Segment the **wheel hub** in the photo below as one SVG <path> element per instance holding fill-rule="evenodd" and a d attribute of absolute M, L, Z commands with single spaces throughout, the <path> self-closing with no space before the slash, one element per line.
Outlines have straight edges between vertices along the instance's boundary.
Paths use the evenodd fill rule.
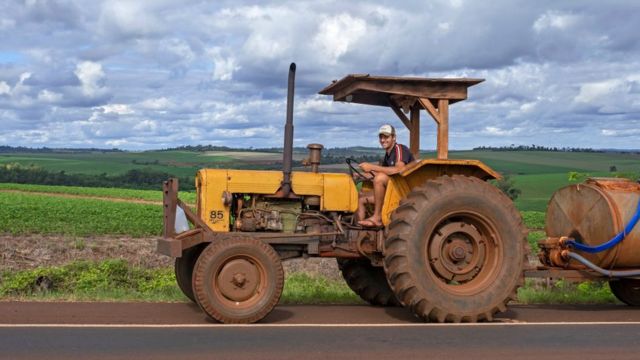
<path fill-rule="evenodd" d="M 259 271 L 255 264 L 246 259 L 233 259 L 225 264 L 220 271 L 216 278 L 216 285 L 223 296 L 232 301 L 240 302 L 248 299 L 254 295 L 259 285 Z"/>
<path fill-rule="evenodd" d="M 486 246 L 484 238 L 476 228 L 472 225 L 461 221 L 450 222 L 438 228 L 432 238 L 429 247 L 429 257 L 430 265 L 437 276 L 447 283 L 452 282 L 463 283 L 473 279 L 479 271 L 484 263 Z"/>

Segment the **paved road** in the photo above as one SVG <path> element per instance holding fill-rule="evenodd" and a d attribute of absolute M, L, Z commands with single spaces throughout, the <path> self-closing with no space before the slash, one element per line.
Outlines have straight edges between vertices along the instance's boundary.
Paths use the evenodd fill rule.
<path fill-rule="evenodd" d="M 541 307 L 515 306 L 495 322 L 480 324 L 421 324 L 399 307 L 389 309 L 361 306 L 280 306 L 260 325 L 236 326 L 220 325 L 207 321 L 193 304 L 51 303 L 30 303 L 0 302 L 0 354 L 0 359 L 66 359 L 71 358 L 96 359 L 121 358 L 152 359 L 228 358 L 251 359 L 362 359 L 405 359 L 409 358 L 452 359 L 638 359 L 640 352 L 640 311 L 623 306 L 587 306 Z"/>
<path fill-rule="evenodd" d="M 87 302 L 0 302 L 0 324 L 216 324 L 205 316 L 198 306 L 192 303 L 109 303 Z M 399 307 L 386 308 L 358 305 L 339 306 L 335 305 L 295 305 L 291 306 L 277 306 L 260 324 L 396 324 L 419 323 L 421 322 L 406 310 Z M 524 322 L 528 323 L 563 322 L 640 322 L 640 309 L 619 305 L 536 306 L 509 306 L 509 311 L 496 316 L 496 322 Z"/>
<path fill-rule="evenodd" d="M 200 358 L 223 359 L 233 358 L 250 359 L 446 359 L 638 359 L 640 325 L 501 325 L 495 326 L 403 326 L 381 327 L 366 326 L 354 327 L 317 327 L 313 326 L 277 327 L 143 328 L 0 328 L 0 359 L 68 359 L 72 358 L 95 359 L 115 358 L 142 359 L 191 359 Z"/>

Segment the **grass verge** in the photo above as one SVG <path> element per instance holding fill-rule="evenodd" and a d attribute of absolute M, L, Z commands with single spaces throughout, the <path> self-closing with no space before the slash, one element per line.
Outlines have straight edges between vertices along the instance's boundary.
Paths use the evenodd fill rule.
<path fill-rule="evenodd" d="M 578 283 L 573 283 L 562 280 L 558 280 L 549 284 L 542 280 L 527 279 L 524 286 L 518 290 L 518 302 L 524 304 L 613 304 L 619 302 L 611 292 L 607 282 L 589 281 Z"/>
<path fill-rule="evenodd" d="M 9 300 L 125 301 L 160 301 L 173 302 L 188 301 L 177 286 L 172 268 L 147 269 L 131 266 L 125 260 L 113 259 L 99 262 L 77 261 L 56 267 L 43 267 L 15 272 L 4 271 L 0 276 L 0 299 Z M 303 273 L 292 273 L 286 279 L 280 304 L 359 304 L 363 301 L 350 290 L 344 282 L 310 275 Z"/>
<path fill-rule="evenodd" d="M 188 301 L 177 286 L 172 268 L 162 268 L 148 269 L 131 266 L 123 259 L 112 259 L 98 262 L 77 261 L 56 267 L 44 267 L 14 272 L 5 271 L 0 274 L 0 300 L 40 300 L 91 301 L 146 301 L 179 302 Z M 541 280 L 527 279 L 525 286 L 518 290 L 518 302 L 524 304 L 610 304 L 618 302 L 605 282 L 570 283 L 561 280 L 548 284 Z M 280 304 L 365 304 L 342 280 L 332 280 L 318 276 L 311 276 L 305 273 L 292 273 L 286 279 Z"/>

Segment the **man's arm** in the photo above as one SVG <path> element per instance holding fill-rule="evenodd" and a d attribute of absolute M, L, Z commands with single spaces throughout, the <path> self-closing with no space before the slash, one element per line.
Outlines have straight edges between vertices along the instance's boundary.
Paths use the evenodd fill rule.
<path fill-rule="evenodd" d="M 398 173 L 402 171 L 406 165 L 403 161 L 399 161 L 392 167 L 386 167 L 366 162 L 359 164 L 359 167 L 365 172 L 379 172 L 383 173 L 387 175 L 393 175 Z"/>

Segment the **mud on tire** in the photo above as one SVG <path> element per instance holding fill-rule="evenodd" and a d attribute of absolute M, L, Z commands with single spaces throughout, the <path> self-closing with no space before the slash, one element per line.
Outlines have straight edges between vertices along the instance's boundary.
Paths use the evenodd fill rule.
<path fill-rule="evenodd" d="M 200 244 L 184 250 L 181 257 L 175 259 L 174 270 L 177 283 L 183 294 L 189 298 L 192 302 L 196 302 L 195 295 L 194 296 L 192 281 L 193 269 L 199 256 L 207 244 Z"/>
<path fill-rule="evenodd" d="M 506 303 L 516 297 L 517 288 L 522 285 L 525 254 L 526 232 L 520 215 L 511 201 L 495 187 L 476 178 L 461 176 L 442 176 L 414 189 L 392 214 L 385 243 L 385 270 L 390 286 L 402 304 L 407 307 L 417 316 L 427 321 L 448 322 L 472 322 L 482 320 L 491 320 L 496 312 L 506 310 Z"/>
<path fill-rule="evenodd" d="M 251 323 L 261 320 L 273 309 L 278 302 L 282 293 L 284 282 L 284 273 L 280 259 L 276 251 L 269 245 L 259 240 L 251 238 L 241 238 L 224 240 L 209 244 L 203 251 L 196 263 L 193 275 L 194 294 L 200 307 L 212 318 L 223 323 Z"/>
<path fill-rule="evenodd" d="M 340 271 L 348 286 L 362 299 L 372 305 L 381 306 L 400 306 L 400 303 L 389 286 L 383 268 L 373 266 L 368 259 L 339 259 L 337 261 Z"/>

